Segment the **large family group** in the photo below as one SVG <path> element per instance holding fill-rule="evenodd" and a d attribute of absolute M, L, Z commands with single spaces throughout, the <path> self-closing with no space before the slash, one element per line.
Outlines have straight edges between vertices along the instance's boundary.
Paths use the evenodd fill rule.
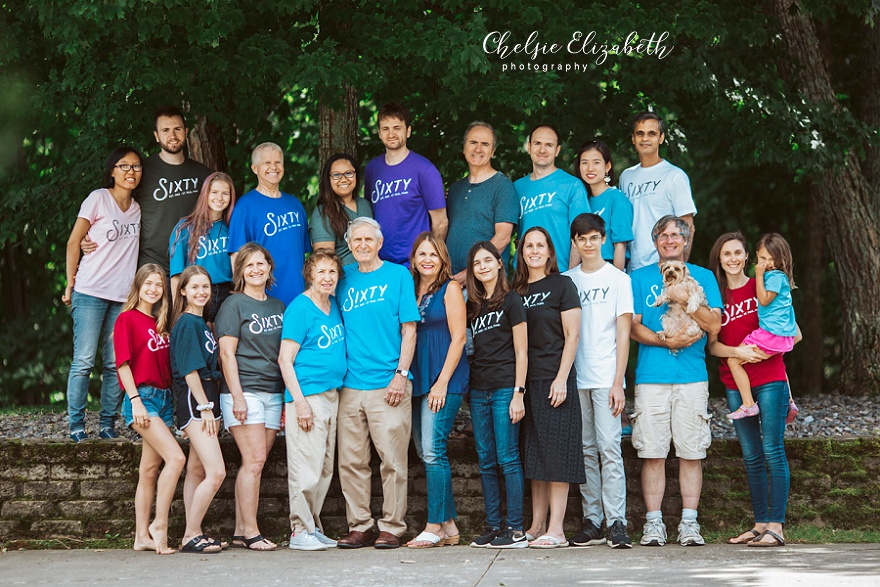
<path fill-rule="evenodd" d="M 780 235 L 765 235 L 757 245 L 756 278 L 747 277 L 748 246 L 740 233 L 722 234 L 710 253 L 709 270 L 689 263 L 696 211 L 686 173 L 658 156 L 666 135 L 662 119 L 647 111 L 634 118 L 631 135 L 640 163 L 624 171 L 616 189 L 609 146 L 595 139 L 578 149 L 574 176 L 556 167 L 561 134 L 549 124 L 537 125 L 528 136 L 532 173 L 514 182 L 491 166 L 498 135 L 485 121 L 468 125 L 462 146 L 469 173 L 446 190 L 433 163 L 406 148 L 412 125 L 407 109 L 393 102 L 378 110 L 378 133 L 386 152 L 362 169 L 348 153 L 331 156 L 321 171 L 318 203 L 310 218 L 297 198 L 281 191 L 285 154 L 274 142 L 257 145 L 250 159 L 258 186 L 237 200 L 232 178 L 185 157 L 185 117 L 175 108 L 160 109 L 154 120 L 159 154 L 145 159 L 132 147 L 120 146 L 106 160 L 104 185 L 84 199 L 67 245 L 67 302 L 73 316 L 74 350 L 68 385 L 70 436 L 76 443 L 87 438 L 84 418 L 90 373 L 103 338 L 100 438 L 116 438 L 116 413 L 144 439 L 135 504 L 135 549 L 169 553 L 168 512 L 183 467 L 186 522 L 181 551 L 213 553 L 230 546 L 262 551 L 278 548 L 258 528 L 257 511 L 263 465 L 282 426 L 287 449 L 291 549 L 397 548 L 406 530 L 408 449 L 411 438 L 426 469 L 428 511 L 425 529 L 405 546 L 420 548 L 460 543 L 447 442 L 462 401 L 468 396 L 486 511 L 486 531 L 469 544 L 474 547 L 509 548 L 602 545 L 628 549 L 625 473 L 620 443 L 630 340 L 637 342 L 632 442 L 642 461 L 642 487 L 647 513 L 640 544 L 661 547 L 668 540 L 661 511 L 668 451 L 674 442 L 683 505 L 677 540 L 684 546 L 704 544 L 697 518 L 704 460 L 710 441 L 706 350 L 718 358 L 749 478 L 755 526 L 730 542 L 762 546 L 780 545 L 790 478 L 783 443 L 786 420 L 795 416 L 782 357 L 800 336 L 791 306 L 791 252 Z M 234 438 L 243 459 L 235 483 L 235 530 L 229 544 L 205 535 L 202 520 L 227 472 L 217 438 L 221 421 Z M 323 534 L 320 516 L 333 474 L 338 470 L 350 532 L 336 541 Z M 584 519 L 579 533 L 567 539 L 562 527 L 571 483 L 580 484 Z M 371 510 L 371 447 L 381 459 L 382 516 L 375 522 Z M 531 480 L 532 525 L 524 526 L 524 479 Z M 171 431 L 175 423 L 190 443 L 188 460 Z"/>

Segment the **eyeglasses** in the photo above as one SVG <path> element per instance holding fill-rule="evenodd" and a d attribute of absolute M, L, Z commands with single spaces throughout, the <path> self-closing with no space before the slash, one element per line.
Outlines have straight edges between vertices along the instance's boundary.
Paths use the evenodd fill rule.
<path fill-rule="evenodd" d="M 136 172 L 141 172 L 143 168 L 142 164 L 137 164 L 133 165 L 129 164 L 118 164 L 113 167 L 119 168 L 122 172 L 127 172 L 132 170 Z"/>
<path fill-rule="evenodd" d="M 667 241 L 677 241 L 683 239 L 683 235 L 680 233 L 675 233 L 671 234 L 661 233 L 655 237 L 658 241 L 662 242 Z"/>
<path fill-rule="evenodd" d="M 349 180 L 354 178 L 356 175 L 356 171 L 348 171 L 343 173 L 334 173 L 330 174 L 330 178 L 335 181 L 338 181 L 344 177 Z"/>

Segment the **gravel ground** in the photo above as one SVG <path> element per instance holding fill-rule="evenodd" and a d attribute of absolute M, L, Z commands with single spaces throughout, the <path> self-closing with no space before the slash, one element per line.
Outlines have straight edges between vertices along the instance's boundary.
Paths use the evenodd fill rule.
<path fill-rule="evenodd" d="M 795 398 L 800 411 L 795 422 L 786 429 L 789 437 L 813 437 L 880 436 L 880 403 L 877 398 L 863 397 L 850 397 L 833 394 L 827 396 Z M 66 413 L 46 413 L 42 414 L 0 414 L 0 438 L 31 438 L 66 439 L 68 434 Z M 725 400 L 720 399 L 711 399 L 710 404 L 713 438 L 735 438 L 732 424 L 724 417 L 728 412 Z M 463 408 L 452 433 L 461 433 L 469 424 L 469 414 Z M 87 413 L 87 431 L 95 437 L 98 431 L 97 414 Z M 136 438 L 136 434 L 130 430 L 122 431 L 120 422 L 118 431 L 130 439 Z M 632 406 L 628 404 L 628 412 L 632 413 Z"/>

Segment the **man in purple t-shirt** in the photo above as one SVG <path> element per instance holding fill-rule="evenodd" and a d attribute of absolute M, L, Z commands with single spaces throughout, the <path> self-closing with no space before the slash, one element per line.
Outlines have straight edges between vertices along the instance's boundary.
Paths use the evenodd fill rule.
<path fill-rule="evenodd" d="M 407 148 L 406 142 L 411 134 L 411 117 L 407 108 L 395 103 L 382 105 L 378 114 L 378 134 L 386 150 L 385 154 L 372 160 L 365 168 L 365 195 L 372 203 L 374 216 L 381 226 L 385 240 L 379 256 L 384 260 L 409 266 L 409 257 L 413 243 L 418 234 L 430 230 L 441 239 L 445 240 L 448 223 L 443 185 L 440 173 L 430 161 Z"/>

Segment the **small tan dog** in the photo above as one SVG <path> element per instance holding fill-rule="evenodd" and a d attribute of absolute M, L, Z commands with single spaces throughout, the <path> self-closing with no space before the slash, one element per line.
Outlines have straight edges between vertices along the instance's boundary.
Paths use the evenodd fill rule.
<path fill-rule="evenodd" d="M 691 336 L 703 332 L 691 315 L 702 305 L 708 307 L 704 291 L 700 284 L 690 275 L 685 263 L 681 261 L 665 261 L 660 264 L 660 270 L 663 278 L 664 288 L 652 306 L 657 307 L 665 303 L 668 304 L 668 309 L 661 318 L 661 323 L 663 330 L 657 333 L 660 338 L 665 341 L 667 337 L 682 332 Z M 686 289 L 688 295 L 686 305 L 671 300 L 668 295 L 669 286 L 680 285 Z M 677 350 L 672 352 L 677 355 Z"/>

